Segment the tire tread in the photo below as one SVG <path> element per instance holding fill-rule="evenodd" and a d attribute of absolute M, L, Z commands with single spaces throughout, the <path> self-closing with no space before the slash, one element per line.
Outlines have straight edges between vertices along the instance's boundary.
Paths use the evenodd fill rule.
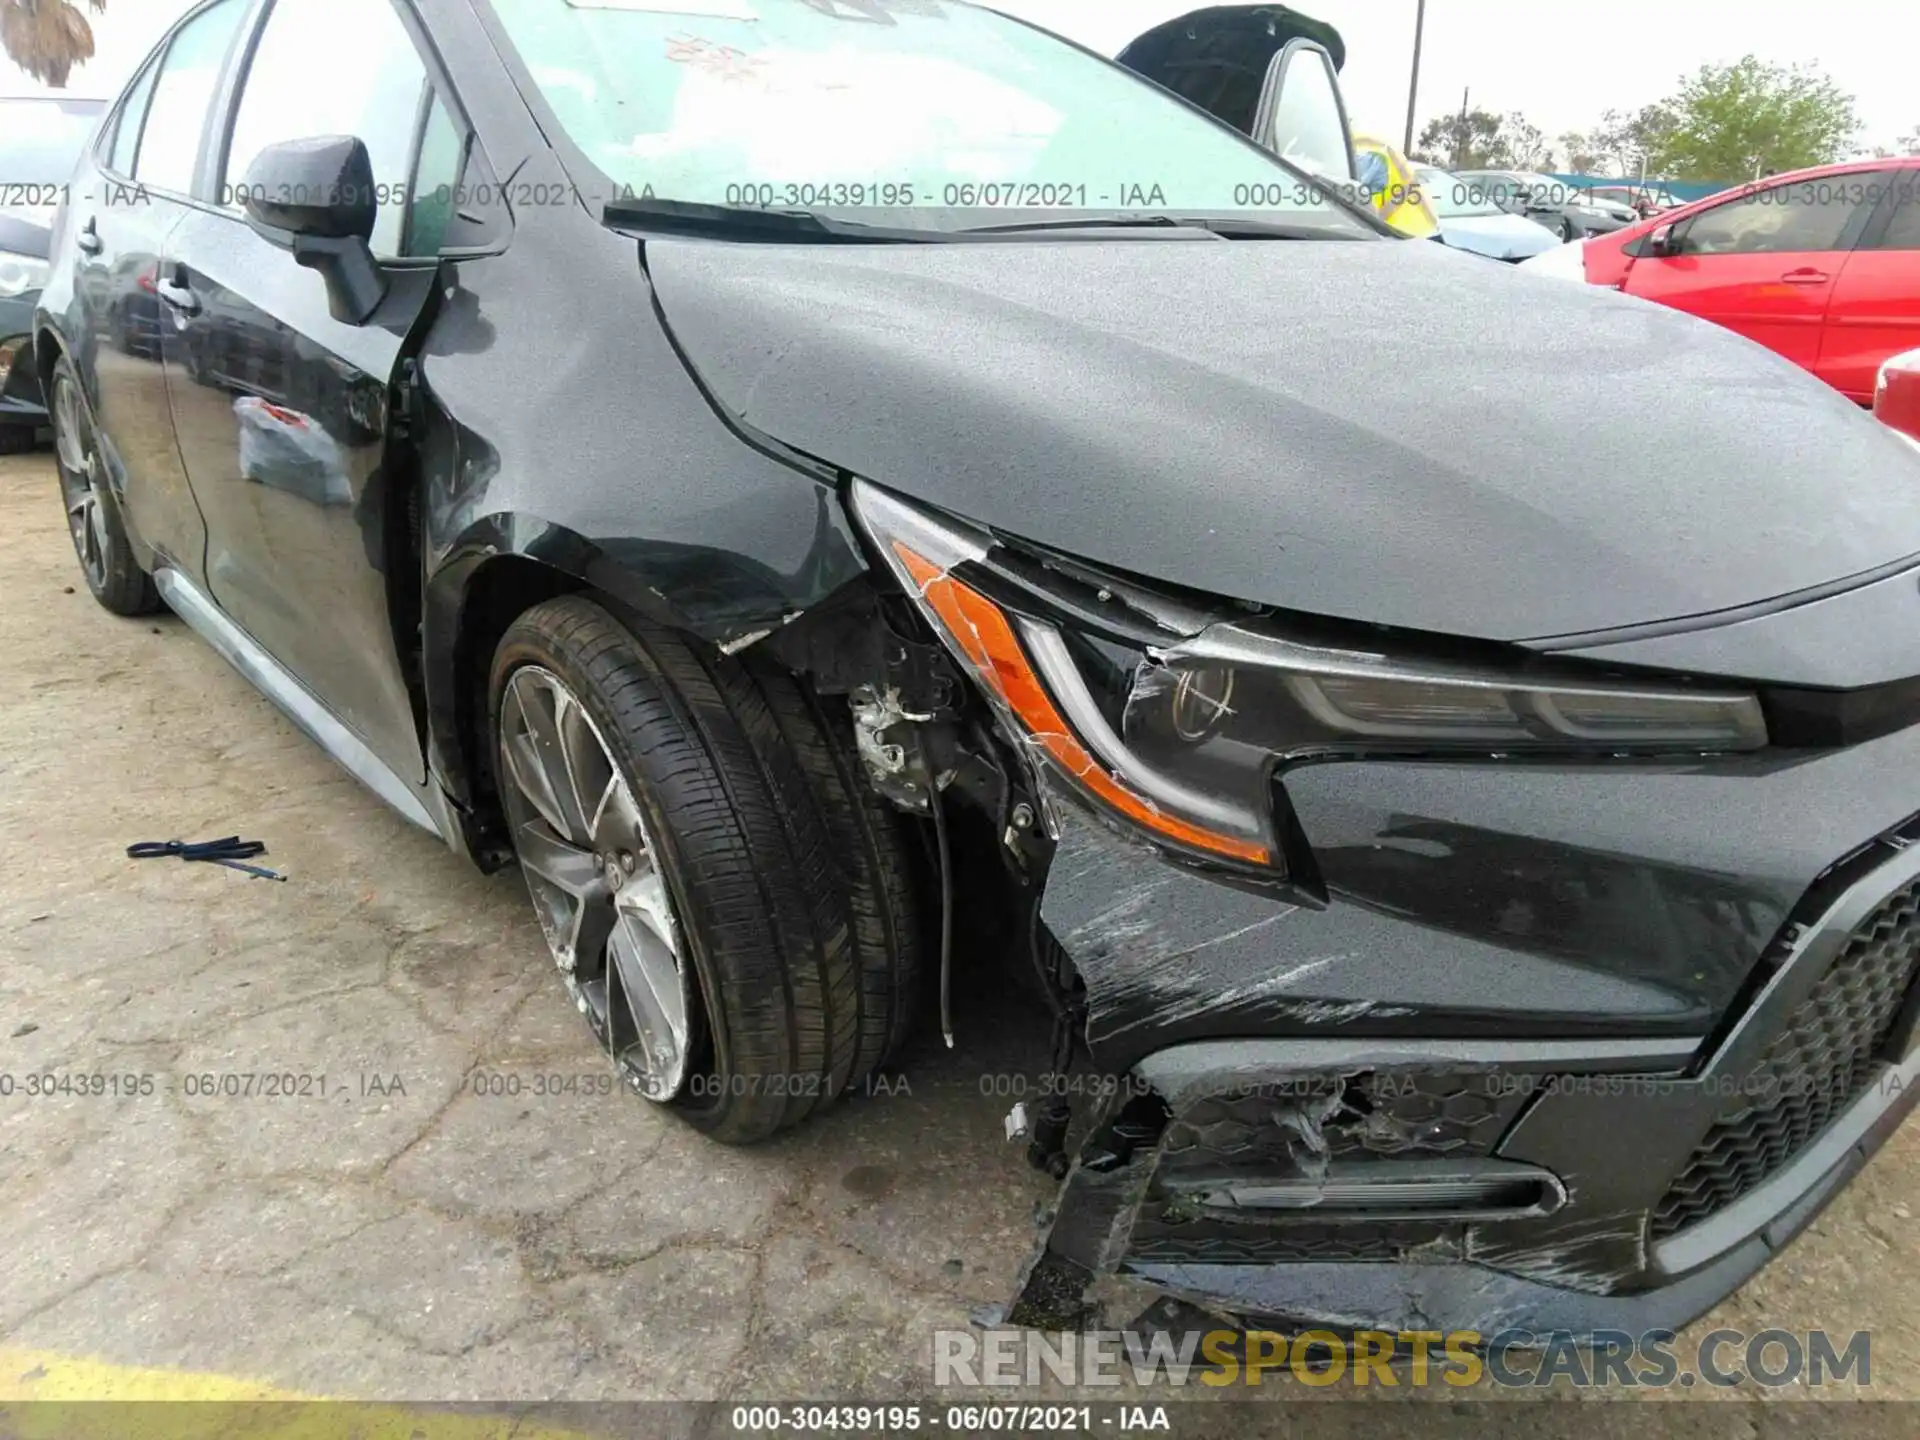
<path fill-rule="evenodd" d="M 910 997 L 887 989 L 896 975 L 910 981 L 918 965 L 905 856 L 882 851 L 899 836 L 871 815 L 848 827 L 855 810 L 815 703 L 792 677 L 723 655 L 660 625 L 571 594 L 535 606 L 510 625 L 496 656 L 492 685 L 494 714 L 511 668 L 530 661 L 546 664 L 573 682 L 649 811 L 655 844 L 666 851 L 690 954 L 702 973 L 700 989 L 721 1093 L 705 1102 L 683 1098 L 679 1106 L 694 1123 L 725 1142 L 749 1143 L 795 1124 L 866 1076 L 904 1032 Z"/>

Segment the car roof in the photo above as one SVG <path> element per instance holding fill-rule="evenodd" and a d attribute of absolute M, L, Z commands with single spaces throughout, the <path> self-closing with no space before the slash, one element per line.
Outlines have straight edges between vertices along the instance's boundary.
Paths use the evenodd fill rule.
<path fill-rule="evenodd" d="M 1678 224 L 1740 192 L 1837 176 L 1893 169 L 1920 170 L 1920 156 L 1903 156 L 1854 160 L 1775 174 L 1756 181 L 1740 182 L 1723 189 L 1647 217 L 1626 229 L 1604 238 L 1629 243 L 1638 236 L 1666 225 Z"/>
<path fill-rule="evenodd" d="M 1891 169 L 1920 169 L 1920 156 L 1854 160 L 1767 175 L 1755 181 L 1737 183 L 1715 193 L 1691 202 L 1684 208 L 1690 210 L 1739 190 L 1792 184 L 1812 180 Z"/>
<path fill-rule="evenodd" d="M 1892 168 L 1920 168 L 1920 155 L 1858 159 L 1767 175 L 1752 183 L 1763 184 L 1784 183 L 1802 179 L 1819 178 L 1826 176 Z"/>

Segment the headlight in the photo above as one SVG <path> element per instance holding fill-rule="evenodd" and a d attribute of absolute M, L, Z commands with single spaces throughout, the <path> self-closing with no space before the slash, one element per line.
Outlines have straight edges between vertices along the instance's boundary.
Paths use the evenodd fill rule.
<path fill-rule="evenodd" d="M 1401 758 L 1690 755 L 1759 749 L 1768 741 L 1758 697 L 1741 692 L 1589 682 L 1546 672 L 1504 675 L 1462 665 L 1303 642 L 1262 628 L 1259 622 L 1160 596 L 1116 593 L 1122 586 L 1034 564 L 972 528 L 922 511 L 865 482 L 854 482 L 854 511 L 918 607 L 984 690 L 1009 732 L 1090 800 L 1172 847 L 1250 865 L 1275 866 L 1280 854 L 1273 825 L 1273 778 L 1289 764 L 1318 757 L 1396 756 Z"/>
<path fill-rule="evenodd" d="M 0 250 L 0 298 L 13 298 L 26 293 L 43 289 L 51 275 L 48 261 Z"/>

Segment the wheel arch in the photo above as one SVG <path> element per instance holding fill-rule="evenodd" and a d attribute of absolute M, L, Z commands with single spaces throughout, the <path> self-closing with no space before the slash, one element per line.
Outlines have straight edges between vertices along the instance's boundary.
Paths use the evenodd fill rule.
<path fill-rule="evenodd" d="M 467 815 L 467 850 L 484 869 L 494 869 L 508 859 L 502 817 L 494 787 L 488 739 L 488 675 L 499 640 L 517 617 L 545 600 L 579 592 L 682 633 L 693 645 L 729 654 L 748 649 L 848 587 L 866 581 L 867 571 L 835 564 L 804 578 L 775 571 L 751 556 L 702 546 L 630 538 L 597 541 L 549 520 L 505 511 L 479 519 L 450 546 L 426 579 L 422 653 L 431 763 L 438 782 Z M 824 495 L 820 527 L 827 526 Z"/>

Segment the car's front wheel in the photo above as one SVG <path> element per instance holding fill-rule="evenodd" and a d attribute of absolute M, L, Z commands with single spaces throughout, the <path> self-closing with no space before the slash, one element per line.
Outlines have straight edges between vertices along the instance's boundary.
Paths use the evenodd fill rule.
<path fill-rule="evenodd" d="M 632 1088 L 728 1143 L 750 1143 L 796 1122 L 865 1077 L 902 1038 L 913 1010 L 920 947 L 916 899 L 900 817 L 862 787 L 834 715 L 783 671 L 741 663 L 578 595 L 540 604 L 513 623 L 497 648 L 491 679 L 495 777 L 510 834 L 552 954 L 578 1006 Z"/>
<path fill-rule="evenodd" d="M 91 593 L 102 606 L 121 616 L 137 616 L 158 610 L 161 602 L 152 579 L 136 561 L 108 476 L 92 412 L 73 366 L 64 356 L 56 363 L 51 391 L 50 413 L 55 439 L 55 459 L 72 541 Z"/>

